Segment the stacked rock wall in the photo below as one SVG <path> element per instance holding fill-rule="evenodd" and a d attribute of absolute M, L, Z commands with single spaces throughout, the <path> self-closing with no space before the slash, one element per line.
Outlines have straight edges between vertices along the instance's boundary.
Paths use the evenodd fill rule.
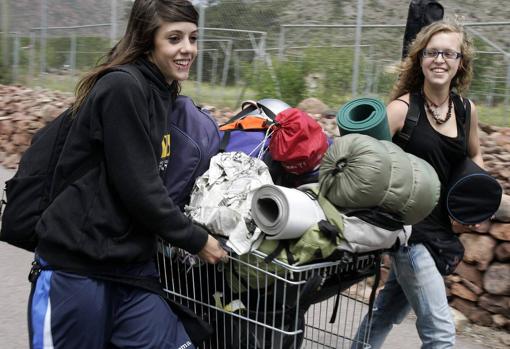
<path fill-rule="evenodd" d="M 69 106 L 73 99 L 72 95 L 46 90 L 35 90 L 17 86 L 12 86 L 0 85 L 0 164 L 8 168 L 15 168 L 19 162 L 20 156 L 29 145 L 32 137 L 35 132 L 57 116 Z"/>
<path fill-rule="evenodd" d="M 451 306 L 462 312 L 474 323 L 485 326 L 505 327 L 510 330 L 510 223 L 494 221 L 491 226 L 478 232 L 465 229 L 457 232 L 465 248 L 465 256 L 453 275 L 446 277 L 445 281 L 449 291 Z M 504 205 L 510 205 L 510 197 L 506 196 Z M 500 217 L 508 222 L 510 217 Z"/>

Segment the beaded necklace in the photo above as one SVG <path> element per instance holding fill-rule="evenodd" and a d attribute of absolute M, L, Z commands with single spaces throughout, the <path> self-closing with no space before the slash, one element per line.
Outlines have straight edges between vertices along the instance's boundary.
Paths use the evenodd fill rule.
<path fill-rule="evenodd" d="M 448 95 L 447 99 L 438 105 L 429 100 L 429 99 L 424 92 L 422 92 L 425 100 L 425 106 L 427 111 L 432 117 L 438 125 L 442 124 L 446 122 L 451 118 L 451 114 L 453 103 L 451 96 L 451 94 Z M 438 108 L 444 104 L 448 99 L 448 109 L 446 115 L 447 116 L 443 119 L 440 114 L 438 110 Z M 434 109 L 431 108 L 434 107 Z"/>

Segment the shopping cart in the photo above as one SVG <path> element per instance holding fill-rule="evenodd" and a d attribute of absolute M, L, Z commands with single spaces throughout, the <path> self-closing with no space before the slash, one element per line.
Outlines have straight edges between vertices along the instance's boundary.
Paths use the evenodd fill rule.
<path fill-rule="evenodd" d="M 292 266 L 277 260 L 267 263 L 263 259 L 268 257 L 257 250 L 242 257 L 231 255 L 228 262 L 214 265 L 204 263 L 180 250 L 161 242 L 159 248 L 158 264 L 164 289 L 168 297 L 190 308 L 213 326 L 215 334 L 201 347 L 218 349 L 235 348 L 247 349 L 308 348 L 350 348 L 354 342 L 358 348 L 368 348 L 368 333 L 361 338 L 355 338 L 357 329 L 368 310 L 368 300 L 371 288 L 367 284 L 367 277 L 375 274 L 380 265 L 380 253 L 355 256 L 346 254 L 337 260 L 301 266 Z"/>

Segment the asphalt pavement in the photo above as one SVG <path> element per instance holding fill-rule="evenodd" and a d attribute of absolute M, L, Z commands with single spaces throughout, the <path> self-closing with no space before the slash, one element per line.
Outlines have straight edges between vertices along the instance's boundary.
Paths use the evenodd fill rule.
<path fill-rule="evenodd" d="M 0 290 L 0 349 L 19 349 L 28 348 L 27 314 L 26 310 L 30 288 L 30 284 L 27 279 L 33 255 L 21 249 L 0 242 L 0 275 L 2 279 Z M 383 349 L 409 349 L 420 348 L 421 344 L 414 323 L 416 318 L 411 314 L 402 323 L 394 328 L 384 344 Z M 456 348 L 463 349 L 480 349 L 487 348 L 474 343 L 466 338 L 458 337 Z M 15 173 L 0 166 L 0 188 L 4 188 L 3 182 Z"/>

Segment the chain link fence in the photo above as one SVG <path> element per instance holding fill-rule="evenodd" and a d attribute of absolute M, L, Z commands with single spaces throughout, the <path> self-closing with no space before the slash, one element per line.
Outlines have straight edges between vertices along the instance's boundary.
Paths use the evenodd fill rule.
<path fill-rule="evenodd" d="M 262 97 L 278 97 L 295 106 L 306 97 L 318 97 L 334 110 L 351 98 L 358 96 L 373 96 L 386 99 L 396 77 L 394 68 L 401 58 L 403 34 L 409 5 L 393 0 L 353 0 L 349 1 L 323 0 L 311 2 L 303 0 L 275 0 L 271 1 L 245 0 L 194 1 L 201 14 L 199 54 L 191 72 L 191 80 L 185 84 L 185 92 L 192 95 L 197 102 L 236 107 L 242 99 Z M 91 0 L 88 7 L 67 0 L 41 0 L 34 6 L 31 1 L 7 1 L 8 6 L 2 5 L 2 58 L 7 70 L 0 73 L 4 81 L 33 85 L 41 85 L 71 90 L 80 75 L 98 62 L 124 30 L 132 1 L 122 0 L 99 1 Z M 500 124 L 509 124 L 510 105 L 510 56 L 509 52 L 510 22 L 502 20 L 497 13 L 488 13 L 485 22 L 474 16 L 468 0 L 461 8 L 450 1 L 444 6 L 447 16 L 460 16 L 476 43 L 475 78 L 468 96 L 479 105 L 488 108 Z"/>

